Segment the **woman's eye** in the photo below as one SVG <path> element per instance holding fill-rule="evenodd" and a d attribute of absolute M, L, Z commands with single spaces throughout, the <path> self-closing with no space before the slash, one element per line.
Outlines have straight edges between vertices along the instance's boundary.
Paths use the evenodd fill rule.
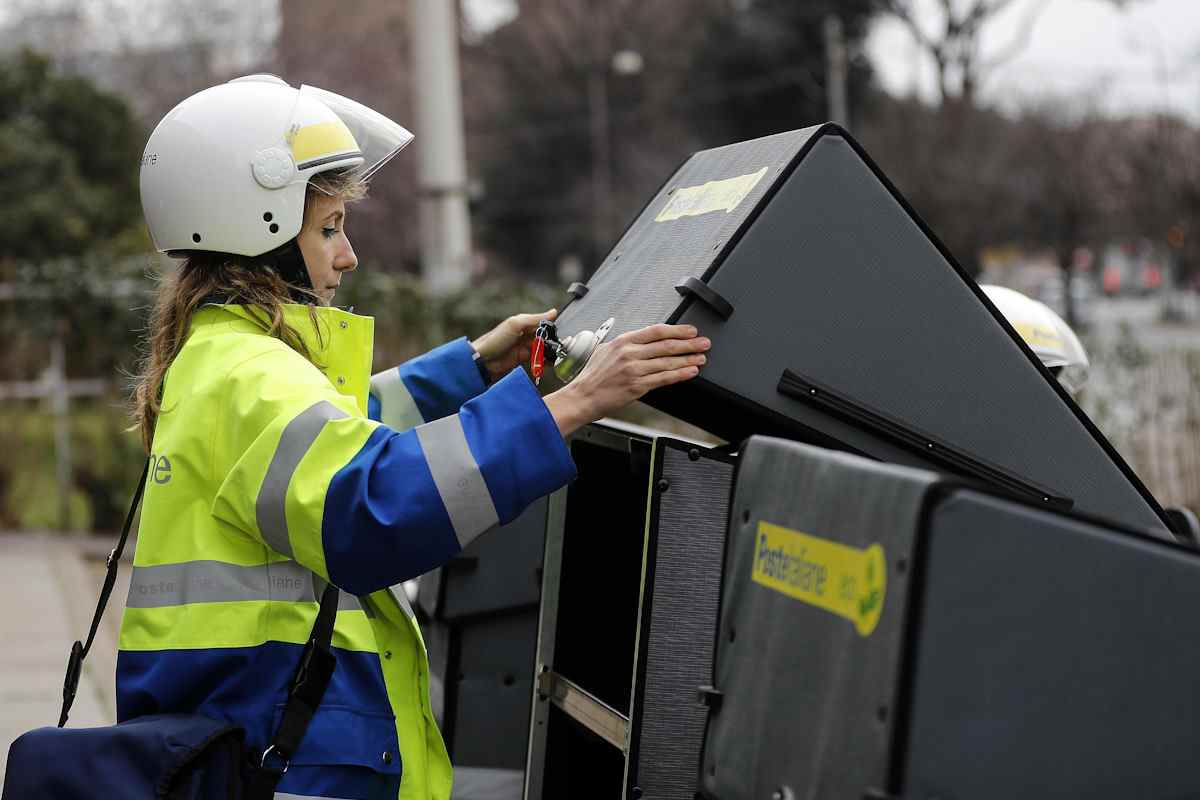
<path fill-rule="evenodd" d="M 331 238 L 339 232 L 336 228 L 323 228 L 322 233 L 325 238 Z"/>

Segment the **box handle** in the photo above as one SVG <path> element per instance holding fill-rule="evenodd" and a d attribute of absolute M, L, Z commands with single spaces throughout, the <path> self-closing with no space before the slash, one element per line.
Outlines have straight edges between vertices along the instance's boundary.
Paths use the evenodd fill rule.
<path fill-rule="evenodd" d="M 702 281 L 692 276 L 688 276 L 680 279 L 674 288 L 683 297 L 694 297 L 706 305 L 723 320 L 728 320 L 734 311 L 733 305 L 727 300 Z"/>

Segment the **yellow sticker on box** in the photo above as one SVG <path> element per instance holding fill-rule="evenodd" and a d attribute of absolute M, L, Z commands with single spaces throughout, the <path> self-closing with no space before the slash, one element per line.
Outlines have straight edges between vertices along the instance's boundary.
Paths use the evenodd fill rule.
<path fill-rule="evenodd" d="M 670 196 L 667 202 L 655 219 L 657 223 L 693 216 L 698 216 L 718 211 L 733 212 L 768 171 L 766 166 L 756 172 L 726 179 L 707 182 L 701 185 L 676 189 Z"/>
<path fill-rule="evenodd" d="M 883 549 L 878 543 L 860 549 L 760 520 L 758 524 L 751 579 L 760 585 L 849 620 L 861 636 L 870 636 L 882 615 L 886 588 L 886 561 Z"/>

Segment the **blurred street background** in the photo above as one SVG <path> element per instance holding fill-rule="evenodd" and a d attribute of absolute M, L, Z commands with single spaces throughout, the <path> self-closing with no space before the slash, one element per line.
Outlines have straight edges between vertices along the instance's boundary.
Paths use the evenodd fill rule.
<path fill-rule="evenodd" d="M 347 221 L 361 265 L 337 300 L 377 319 L 377 369 L 462 333 L 476 334 L 511 312 L 555 306 L 568 282 L 586 279 L 653 191 L 692 151 L 832 120 L 845 124 L 969 273 L 1044 300 L 1077 326 L 1093 365 L 1079 402 L 1164 504 L 1200 508 L 1200 12 L 1194 0 L 467 0 L 361 0 L 353 4 L 259 0 L 0 0 L 0 336 L 0 546 L 0 740 L 57 715 L 59 681 L 71 639 L 85 634 L 106 554 L 145 458 L 125 412 L 125 396 L 155 279 L 172 265 L 154 254 L 141 219 L 137 170 L 148 131 L 180 98 L 234 76 L 263 71 L 346 94 L 400 121 L 418 134 Z M 451 107 L 462 142 L 460 168 L 431 173 L 424 155 L 455 136 L 422 136 L 430 72 L 419 48 L 439 35 L 427 26 L 438 7 L 445 11 L 462 104 Z M 452 258 L 422 242 L 422 203 L 432 197 L 456 197 L 470 215 Z M 76 705 L 80 723 L 111 717 L 111 664 L 95 657 L 92 693 Z M 118 588 L 109 620 L 115 631 L 123 595 Z"/>

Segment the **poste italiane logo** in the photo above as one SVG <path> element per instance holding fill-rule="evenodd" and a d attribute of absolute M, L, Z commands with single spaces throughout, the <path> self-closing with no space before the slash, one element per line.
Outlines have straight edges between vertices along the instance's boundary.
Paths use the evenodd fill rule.
<path fill-rule="evenodd" d="M 869 636 L 876 627 L 883 609 L 886 587 L 886 563 L 884 551 L 878 543 L 860 549 L 790 529 L 761 520 L 757 527 L 752 573 L 753 582 L 851 621 L 861 636 Z"/>

